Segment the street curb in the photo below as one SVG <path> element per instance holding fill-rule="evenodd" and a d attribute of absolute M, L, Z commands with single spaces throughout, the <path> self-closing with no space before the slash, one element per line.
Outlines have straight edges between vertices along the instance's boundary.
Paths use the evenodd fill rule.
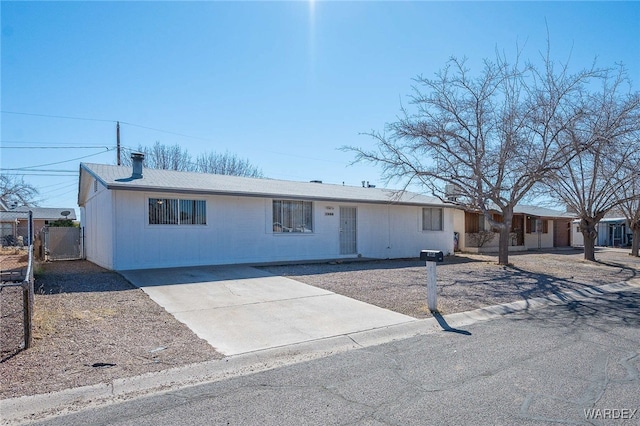
<path fill-rule="evenodd" d="M 0 400 L 1 421 L 3 425 L 24 423 L 109 403 L 113 403 L 147 395 L 154 392 L 171 391 L 199 384 L 203 384 L 265 371 L 284 366 L 309 361 L 352 350 L 365 348 L 417 336 L 445 331 L 465 331 L 458 328 L 506 315 L 547 306 L 583 300 L 596 296 L 640 287 L 640 278 L 625 282 L 585 288 L 527 300 L 508 303 L 432 318 L 410 321 L 400 324 L 305 342 L 236 355 L 224 358 L 127 378 L 115 379 L 110 382 L 91 385 L 49 393 Z"/>

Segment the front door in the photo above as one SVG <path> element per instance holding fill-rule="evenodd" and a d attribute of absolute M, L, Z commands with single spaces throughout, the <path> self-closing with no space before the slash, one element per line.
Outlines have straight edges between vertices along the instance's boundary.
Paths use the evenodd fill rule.
<path fill-rule="evenodd" d="M 356 238 L 357 220 L 356 207 L 340 207 L 340 254 L 343 255 L 356 254 L 357 252 Z"/>

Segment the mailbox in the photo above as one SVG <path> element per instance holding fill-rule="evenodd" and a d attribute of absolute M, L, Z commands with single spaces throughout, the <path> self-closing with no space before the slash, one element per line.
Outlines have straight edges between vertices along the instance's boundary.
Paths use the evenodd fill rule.
<path fill-rule="evenodd" d="M 420 260 L 425 261 L 439 262 L 443 262 L 443 253 L 442 251 L 432 250 L 422 250 L 420 253 Z"/>

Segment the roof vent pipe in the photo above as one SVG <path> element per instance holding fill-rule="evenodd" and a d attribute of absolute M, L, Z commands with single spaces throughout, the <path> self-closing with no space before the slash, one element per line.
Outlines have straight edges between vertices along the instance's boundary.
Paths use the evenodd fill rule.
<path fill-rule="evenodd" d="M 132 177 L 134 179 L 139 179 L 143 177 L 142 173 L 143 169 L 144 154 L 140 153 L 133 153 L 131 154 L 132 166 L 133 166 Z"/>

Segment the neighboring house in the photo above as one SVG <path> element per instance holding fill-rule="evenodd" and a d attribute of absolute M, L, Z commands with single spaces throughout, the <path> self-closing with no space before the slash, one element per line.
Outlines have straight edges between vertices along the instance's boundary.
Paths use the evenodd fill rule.
<path fill-rule="evenodd" d="M 421 249 L 436 249 L 448 254 L 453 252 L 453 208 L 437 199 L 407 192 L 400 194 L 384 189 L 335 185 L 316 182 L 298 182 L 151 169 L 142 170 L 141 159 L 135 157 L 133 167 L 81 163 L 78 202 L 81 209 L 81 225 L 84 229 L 86 259 L 106 268 L 118 270 L 202 265 L 304 261 L 359 258 L 394 258 L 417 257 Z"/>
<path fill-rule="evenodd" d="M 61 219 L 65 219 L 76 220 L 75 210 L 71 208 L 23 207 L 25 206 L 4 210 L 5 203 L 0 209 L 0 238 L 3 245 L 29 245 L 28 232 L 28 217 L 29 211 L 32 211 L 33 223 L 33 233 L 35 237 L 41 229 L 47 225 Z"/>
<path fill-rule="evenodd" d="M 571 246 L 571 220 L 576 217 L 573 214 L 535 206 L 518 205 L 514 209 L 511 230 L 510 251 L 526 251 L 524 250 Z M 454 213 L 454 228 L 458 241 L 458 250 L 467 252 L 480 253 L 497 252 L 499 243 L 499 233 L 492 229 L 482 212 L 459 210 Z M 501 215 L 497 210 L 493 215 L 494 220 L 501 221 Z"/>
<path fill-rule="evenodd" d="M 605 217 L 598 222 L 596 229 L 598 235 L 596 241 L 596 246 L 627 247 L 631 245 L 633 233 L 626 218 L 614 217 Z M 580 220 L 574 220 L 572 223 L 572 245 L 576 247 L 584 246 L 584 238 L 580 229 Z"/>

